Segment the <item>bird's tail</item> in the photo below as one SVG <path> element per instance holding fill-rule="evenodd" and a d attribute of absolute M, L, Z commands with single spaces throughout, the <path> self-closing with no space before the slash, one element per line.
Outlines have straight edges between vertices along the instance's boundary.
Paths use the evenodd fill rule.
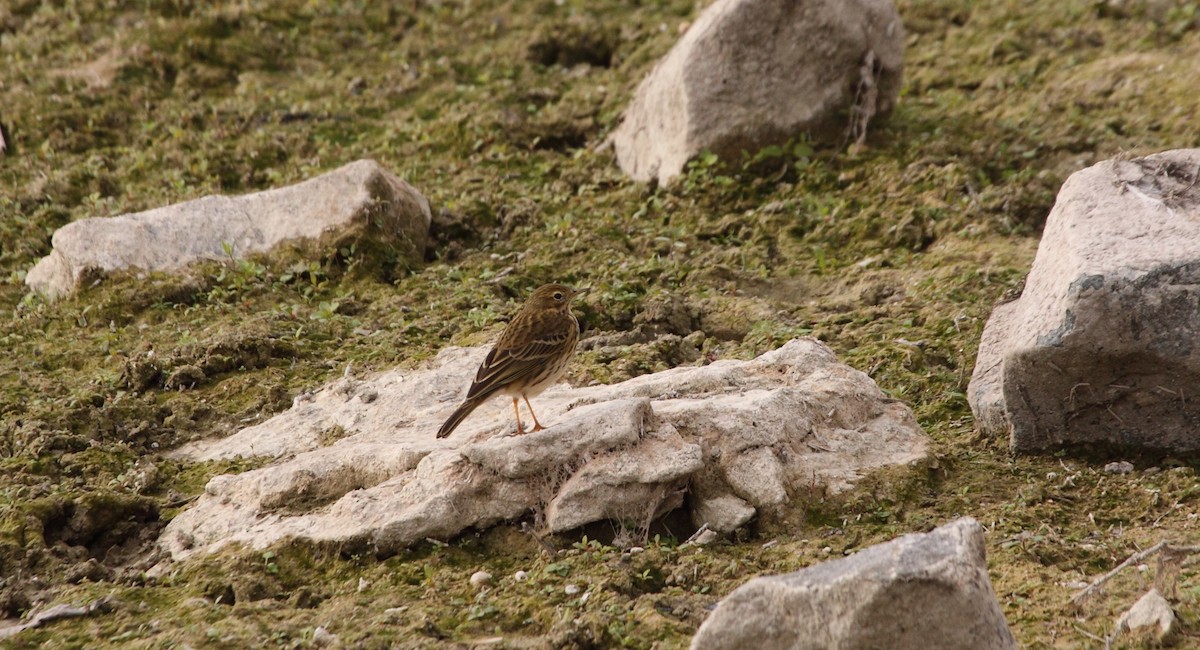
<path fill-rule="evenodd" d="M 462 421 L 472 413 L 482 402 L 474 399 L 467 399 L 460 405 L 455 410 L 441 427 L 436 436 L 438 438 L 443 438 L 448 436 L 460 425 Z"/>

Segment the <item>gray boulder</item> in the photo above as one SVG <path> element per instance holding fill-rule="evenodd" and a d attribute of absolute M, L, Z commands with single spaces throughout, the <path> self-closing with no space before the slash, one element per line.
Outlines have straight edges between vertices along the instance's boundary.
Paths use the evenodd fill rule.
<path fill-rule="evenodd" d="M 1071 175 L 1063 186 L 1049 217 L 1021 298 L 996 307 L 985 327 L 968 395 L 979 427 L 984 434 L 1009 436 L 1012 448 L 1026 451 L 1092 443 L 1183 451 L 1200 450 L 1200 395 L 1195 394 L 1200 375 L 1200 150 L 1176 150 L 1132 160 L 1111 159 Z"/>
<path fill-rule="evenodd" d="M 745 649 L 768 650 L 803 649 L 872 650 L 883 648 L 894 650 L 986 650 L 1015 649 L 1017 645 L 1007 625 L 987 575 L 983 529 L 973 519 L 963 518 L 924 534 L 907 535 L 844 558 L 825 562 L 790 574 L 754 578 L 723 599 L 699 629 L 692 642 L 692 650 Z"/>
<path fill-rule="evenodd" d="M 323 240 L 334 251 L 340 238 L 354 235 L 356 230 L 374 228 L 371 234 L 398 247 L 402 257 L 419 263 L 424 253 L 432 218 L 428 202 L 418 191 L 371 160 L 361 160 L 296 185 L 237 197 L 209 196 L 179 204 L 108 218 L 88 218 L 61 227 L 52 237 L 53 250 L 27 273 L 26 285 L 51 298 L 75 291 L 85 279 L 120 270 L 171 271 L 198 261 L 236 258 L 267 251 L 287 240 Z"/>
<path fill-rule="evenodd" d="M 1113 637 L 1119 635 L 1123 632 L 1128 632 L 1131 636 L 1151 639 L 1159 644 L 1169 644 L 1178 631 L 1178 620 L 1170 604 L 1157 589 L 1153 588 L 1145 594 L 1128 610 L 1118 618 Z"/>
<path fill-rule="evenodd" d="M 534 513 L 543 531 L 560 532 L 598 521 L 629 521 L 642 526 L 668 511 L 686 506 L 696 525 L 728 533 L 762 512 L 775 512 L 789 506 L 793 487 L 841 492 L 874 468 L 923 460 L 928 442 L 907 406 L 886 397 L 866 375 L 838 362 L 827 346 L 802 338 L 750 361 L 719 361 L 703 367 L 681 367 L 612 385 L 583 388 L 553 387 L 533 401 L 545 430 L 514 436 L 511 403 L 501 397 L 483 405 L 450 437 L 438 440 L 433 434 L 457 403 L 487 349 L 448 348 L 423 369 L 388 372 L 370 379 L 343 378 L 315 393 L 300 397 L 289 411 L 226 438 L 195 443 L 176 450 L 177 456 L 197 460 L 263 455 L 274 459 L 258 470 L 212 478 L 198 502 L 171 520 L 159 543 L 177 559 L 238 542 L 258 548 L 289 539 L 394 550 L 429 538 L 450 538 L 471 527 L 481 528 Z"/>
<path fill-rule="evenodd" d="M 643 81 L 612 138 L 620 168 L 634 179 L 666 182 L 681 173 L 688 161 L 706 149 L 727 160 L 739 161 L 743 152 L 757 153 L 762 147 L 807 134 L 823 140 L 843 141 L 853 125 L 863 129 L 870 119 L 888 114 L 897 102 L 903 65 L 904 35 L 899 15 L 890 0 L 718 0 L 706 9 L 670 52 Z"/>

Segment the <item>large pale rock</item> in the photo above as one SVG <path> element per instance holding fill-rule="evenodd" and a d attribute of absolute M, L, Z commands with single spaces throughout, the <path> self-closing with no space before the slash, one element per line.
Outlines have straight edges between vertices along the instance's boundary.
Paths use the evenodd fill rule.
<path fill-rule="evenodd" d="M 754 578 L 723 599 L 700 628 L 690 644 L 693 650 L 743 649 L 776 650 L 835 648 L 842 650 L 962 650 L 1014 650 L 1017 646 L 1004 618 L 986 573 L 984 531 L 973 519 L 963 518 L 924 534 L 907 535 L 844 558 L 825 562 L 790 574 Z"/>
<path fill-rule="evenodd" d="M 92 218 L 73 222 L 57 230 L 52 237 L 53 250 L 26 274 L 27 286 L 52 298 L 73 291 L 87 278 L 122 269 L 152 271 L 173 270 L 201 260 L 227 259 L 270 250 L 285 240 L 337 238 L 355 229 L 375 228 L 372 234 L 397 247 L 402 257 L 419 261 L 424 251 L 432 216 L 427 201 L 418 191 L 371 160 L 361 160 L 296 185 L 237 197 L 209 196 L 179 204 L 108 218 Z"/>
<path fill-rule="evenodd" d="M 925 456 L 926 439 L 907 406 L 887 398 L 866 375 L 838 362 L 828 347 L 804 338 L 750 361 L 719 361 L 707 366 L 678 368 L 613 385 L 575 389 L 557 386 L 533 400 L 546 430 L 511 436 L 512 404 L 500 398 L 482 406 L 449 438 L 435 439 L 435 430 L 458 402 L 486 349 L 449 348 L 421 370 L 388 372 L 366 381 L 347 377 L 297 401 L 291 410 L 224 439 L 194 443 L 175 452 L 181 457 L 198 460 L 264 455 L 275 459 L 261 469 L 213 478 L 196 504 L 173 519 L 159 542 L 177 558 L 238 542 L 257 547 L 291 539 L 395 549 L 432 537 L 442 538 L 534 513 L 545 531 L 565 531 L 604 519 L 646 523 L 674 508 L 687 507 L 696 524 L 730 532 L 758 513 L 787 507 L 793 487 L 843 490 L 872 468 L 915 461 Z"/>
<path fill-rule="evenodd" d="M 901 84 L 904 42 L 901 20 L 891 0 L 718 0 L 708 7 L 640 86 L 612 140 L 620 168 L 636 180 L 658 179 L 662 184 L 681 173 L 687 161 L 706 149 L 727 160 L 740 161 L 743 152 L 755 153 L 764 147 L 806 134 L 825 140 L 841 140 L 856 119 L 862 127 L 873 116 L 885 115 L 895 106 Z"/>
<path fill-rule="evenodd" d="M 1186 451 L 1200 450 L 1200 274 L 1200 150 L 1177 150 L 1132 160 L 1110 160 L 1073 174 L 1064 184 L 1049 217 L 1021 298 L 996 307 L 984 330 L 968 396 L 978 424 L 983 433 L 1009 436 L 1014 450 L 1033 450 L 1092 443 Z"/>

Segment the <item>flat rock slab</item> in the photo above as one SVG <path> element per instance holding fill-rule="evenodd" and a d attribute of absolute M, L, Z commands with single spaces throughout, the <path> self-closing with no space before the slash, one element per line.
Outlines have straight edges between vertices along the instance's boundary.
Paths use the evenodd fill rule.
<path fill-rule="evenodd" d="M 983 528 L 971 518 L 963 518 L 924 534 L 907 535 L 844 558 L 825 562 L 790 574 L 754 578 L 723 599 L 699 629 L 692 642 L 692 650 L 782 650 L 830 648 L 841 650 L 965 650 L 1008 650 L 1017 648 L 987 576 Z"/>
<path fill-rule="evenodd" d="M 143 212 L 107 218 L 91 218 L 73 222 L 57 230 L 52 237 L 53 250 L 27 273 L 26 285 L 51 298 L 72 292 L 88 279 L 118 270 L 171 271 L 198 261 L 237 258 L 269 250 L 286 241 L 338 237 L 358 228 L 374 228 L 373 234 L 396 246 L 403 258 L 418 262 L 423 255 L 431 221 L 430 205 L 418 191 L 371 160 L 361 160 L 296 185 L 237 197 L 211 196 Z"/>
<path fill-rule="evenodd" d="M 729 161 L 740 162 L 744 151 L 752 155 L 767 146 L 806 135 L 844 143 L 851 124 L 890 113 L 900 92 L 905 37 L 899 15 L 890 0 L 719 0 L 708 6 L 671 51 L 643 81 L 612 139 L 620 169 L 636 180 L 656 179 L 664 184 L 682 172 L 687 162 L 706 149 Z"/>
<path fill-rule="evenodd" d="M 534 513 L 542 530 L 557 532 L 608 519 L 644 524 L 678 507 L 688 507 L 696 524 L 727 532 L 743 525 L 759 512 L 786 508 L 793 485 L 841 491 L 871 469 L 923 459 L 927 440 L 907 406 L 886 397 L 866 375 L 837 361 L 832 352 L 816 340 L 800 339 L 750 361 L 719 361 L 703 367 L 682 367 L 613 385 L 574 389 L 560 384 L 533 400 L 546 430 L 514 436 L 511 403 L 499 398 L 482 406 L 449 438 L 435 439 L 435 431 L 459 401 L 487 349 L 447 348 L 423 369 L 387 372 L 368 380 L 344 378 L 298 400 L 289 411 L 224 439 L 194 443 L 176 451 L 180 457 L 197 460 L 266 455 L 275 459 L 262 469 L 213 478 L 196 504 L 173 519 L 159 541 L 177 559 L 236 542 L 259 548 L 287 539 L 394 550 L 432 537 L 441 539 Z"/>
<path fill-rule="evenodd" d="M 1106 161 L 1072 175 L 1063 186 L 1050 215 L 1023 293 L 1017 300 L 996 307 L 985 328 L 968 394 L 979 428 L 986 434 L 1009 436 L 1013 449 L 1027 451 L 1091 444 L 1183 451 L 1200 450 L 1200 253 L 1200 149 L 1170 151 L 1138 159 Z"/>

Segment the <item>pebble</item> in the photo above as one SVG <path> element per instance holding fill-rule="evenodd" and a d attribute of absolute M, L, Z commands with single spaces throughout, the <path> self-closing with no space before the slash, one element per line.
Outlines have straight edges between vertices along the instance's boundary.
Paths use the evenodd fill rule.
<path fill-rule="evenodd" d="M 319 626 L 314 630 L 312 642 L 314 646 L 319 646 L 323 647 L 339 645 L 340 641 L 338 636 L 330 632 L 323 626 Z"/>
<path fill-rule="evenodd" d="M 406 606 L 400 606 L 398 607 L 393 607 L 385 609 L 383 613 L 388 616 L 394 618 L 405 612 L 409 608 Z"/>
<path fill-rule="evenodd" d="M 522 570 L 518 570 L 513 576 L 514 580 L 520 582 L 524 581 L 528 579 L 528 575 L 526 571 Z"/>
<path fill-rule="evenodd" d="M 1134 465 L 1127 461 L 1120 461 L 1118 462 L 1111 462 L 1105 465 L 1103 471 L 1110 474 L 1128 474 L 1134 471 Z"/>
<path fill-rule="evenodd" d="M 360 577 L 358 584 L 357 591 L 360 593 L 369 589 L 372 583 L 364 578 Z"/>
<path fill-rule="evenodd" d="M 571 596 L 578 594 L 581 590 L 579 586 L 574 584 L 567 584 L 564 588 L 566 595 Z"/>
<path fill-rule="evenodd" d="M 492 575 L 485 571 L 478 571 L 471 575 L 469 580 L 470 584 L 475 587 L 481 589 L 489 585 L 492 579 Z"/>
<path fill-rule="evenodd" d="M 706 530 L 696 538 L 693 543 L 699 546 L 707 545 L 720 539 L 720 535 L 712 530 Z"/>
<path fill-rule="evenodd" d="M 644 548 L 639 546 L 633 546 L 628 549 L 628 553 L 632 554 L 636 554 L 644 552 Z"/>

